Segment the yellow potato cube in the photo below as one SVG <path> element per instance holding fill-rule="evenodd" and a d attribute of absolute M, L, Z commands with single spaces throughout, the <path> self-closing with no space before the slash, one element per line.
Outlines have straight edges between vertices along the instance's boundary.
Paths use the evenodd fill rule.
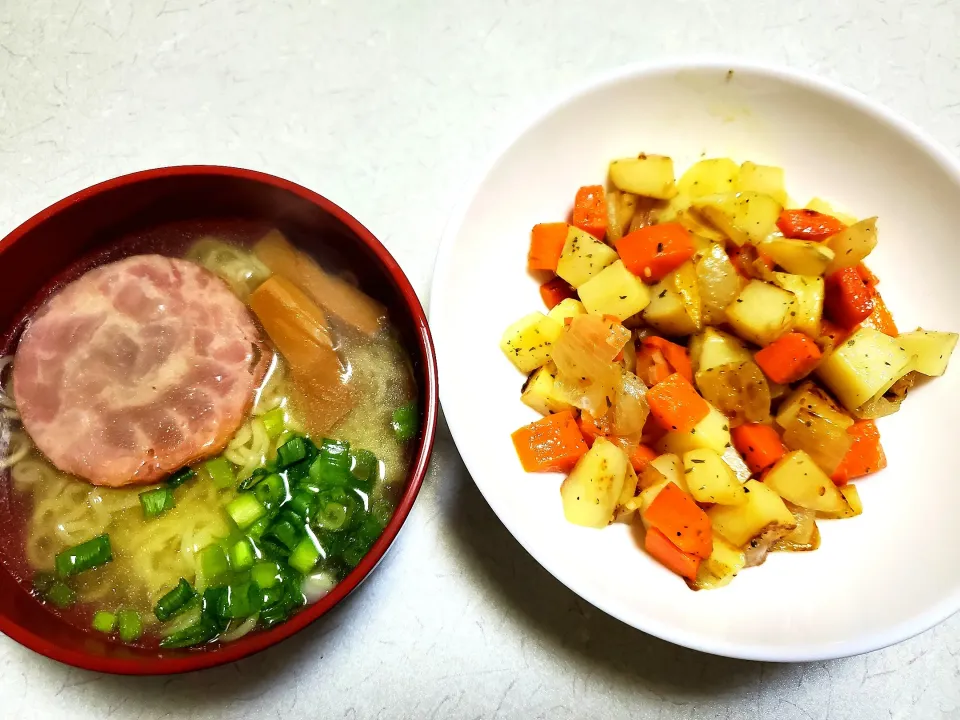
<path fill-rule="evenodd" d="M 567 237 L 558 262 L 557 274 L 576 289 L 609 265 L 619 259 L 615 250 L 583 230 L 570 226 Z"/>
<path fill-rule="evenodd" d="M 610 180 L 616 188 L 622 191 L 648 197 L 667 200 L 677 195 L 672 158 L 664 156 L 642 154 L 638 157 L 615 160 L 609 166 Z"/>
<path fill-rule="evenodd" d="M 535 312 L 526 316 L 507 328 L 502 337 L 500 345 L 502 351 L 521 372 L 528 374 L 550 361 L 553 344 L 559 339 L 564 326 L 540 312 Z"/>
<path fill-rule="evenodd" d="M 578 288 L 578 293 L 584 306 L 588 312 L 597 315 L 611 315 L 622 321 L 640 312 L 650 304 L 650 292 L 641 280 L 627 269 L 621 260 L 617 260 L 592 277 Z"/>

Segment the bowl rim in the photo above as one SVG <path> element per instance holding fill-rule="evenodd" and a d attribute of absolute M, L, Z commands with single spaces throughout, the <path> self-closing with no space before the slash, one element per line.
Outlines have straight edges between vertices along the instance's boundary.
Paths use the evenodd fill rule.
<path fill-rule="evenodd" d="M 438 375 L 435 349 L 424 309 L 408 278 L 391 254 L 363 224 L 334 202 L 302 185 L 256 170 L 220 165 L 178 165 L 138 171 L 109 179 L 82 189 L 38 212 L 0 240 L 0 253 L 36 227 L 66 209 L 107 191 L 161 178 L 211 176 L 244 179 L 286 191 L 322 209 L 343 223 L 357 239 L 367 247 L 387 271 L 398 288 L 406 309 L 412 316 L 416 330 L 416 341 L 425 360 L 421 380 L 426 401 L 421 437 L 409 472 L 407 484 L 391 519 L 381 535 L 361 561 L 330 593 L 274 628 L 249 635 L 211 650 L 193 650 L 166 657 L 134 658 L 104 657 L 60 646 L 41 637 L 0 614 L 0 631 L 27 648 L 61 663 L 92 671 L 124 675 L 161 675 L 181 673 L 210 668 L 240 660 L 289 638 L 328 612 L 359 586 L 378 564 L 395 539 L 408 516 L 425 478 L 433 448 L 439 411 Z"/>
<path fill-rule="evenodd" d="M 669 76 L 688 71 L 732 72 L 762 77 L 818 94 L 860 112 L 889 127 L 933 160 L 960 186 L 960 160 L 927 132 L 880 103 L 849 87 L 809 72 L 778 64 L 747 60 L 727 55 L 710 54 L 668 58 L 619 66 L 587 78 L 571 89 L 559 92 L 545 102 L 544 107 L 507 132 L 475 174 L 464 185 L 445 226 L 436 256 L 430 294 L 429 317 L 434 322 L 440 314 L 440 296 L 453 259 L 455 243 L 466 215 L 485 181 L 506 154 L 520 141 L 555 113 L 584 96 L 628 79 Z M 613 610 L 590 587 L 584 592 L 574 589 L 575 582 L 563 567 L 550 566 L 508 527 L 516 540 L 541 566 L 573 592 L 605 613 L 643 632 L 674 644 L 714 655 L 736 659 L 772 662 L 811 662 L 843 658 L 878 650 L 911 638 L 939 624 L 960 610 L 960 589 L 921 612 L 880 632 L 867 633 L 847 641 L 796 645 L 779 648 L 719 639 L 705 639 L 679 626 L 647 618 L 642 622 L 636 622 Z M 455 443 L 459 446 L 458 438 L 469 438 L 467 428 L 461 426 L 458 414 L 445 412 L 444 417 Z M 474 479 L 480 492 L 499 518 L 498 502 Z M 441 334 L 437 347 L 438 362 L 443 368 L 447 345 Z M 452 389 L 448 386 L 441 394 L 441 407 L 450 407 Z M 466 457 L 462 457 L 467 470 L 475 477 Z"/>

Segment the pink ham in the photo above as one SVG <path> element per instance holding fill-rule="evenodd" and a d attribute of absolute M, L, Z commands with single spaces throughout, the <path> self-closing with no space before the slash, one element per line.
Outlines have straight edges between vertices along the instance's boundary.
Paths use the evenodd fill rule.
<path fill-rule="evenodd" d="M 49 299 L 34 316 L 22 336 L 14 361 L 14 396 L 25 428 L 40 450 L 60 469 L 106 487 L 153 483 L 185 465 L 221 451 L 245 419 L 270 357 L 264 341 L 248 310 L 216 276 L 192 262 L 155 255 L 132 257 L 91 270 Z"/>

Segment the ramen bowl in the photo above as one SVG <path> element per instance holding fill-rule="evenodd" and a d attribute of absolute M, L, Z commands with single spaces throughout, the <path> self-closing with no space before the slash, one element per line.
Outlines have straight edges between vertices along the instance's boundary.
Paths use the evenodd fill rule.
<path fill-rule="evenodd" d="M 425 476 L 433 444 L 438 408 L 437 376 L 432 341 L 423 310 L 405 274 L 381 243 L 351 215 L 325 198 L 301 186 L 267 174 L 229 167 L 185 166 L 150 170 L 116 178 L 80 191 L 32 217 L 0 241 L 0 282 L 4 286 L 0 307 L 0 356 L 12 353 L 23 326 L 51 286 L 61 286 L 89 266 L 135 252 L 153 252 L 148 239 L 142 248 L 125 248 L 123 238 L 149 238 L 156 228 L 225 223 L 258 224 L 279 229 L 299 249 L 318 257 L 333 254 L 350 278 L 386 309 L 395 336 L 408 359 L 415 389 L 412 434 L 406 445 L 409 460 L 403 480 L 396 483 L 393 511 L 378 538 L 333 588 L 282 623 L 247 634 L 231 642 L 214 643 L 190 649 L 170 649 L 124 644 L 111 637 L 66 621 L 43 605 L 7 565 L 0 564 L 0 631 L 25 646 L 54 660 L 94 671 L 138 675 L 176 673 L 206 668 L 234 661 L 278 643 L 318 619 L 352 592 L 376 568 L 406 519 Z M 0 507 L 11 502 L 12 491 L 9 472 L 0 471 Z M 18 549 L 6 546 L 4 555 L 15 555 Z"/>

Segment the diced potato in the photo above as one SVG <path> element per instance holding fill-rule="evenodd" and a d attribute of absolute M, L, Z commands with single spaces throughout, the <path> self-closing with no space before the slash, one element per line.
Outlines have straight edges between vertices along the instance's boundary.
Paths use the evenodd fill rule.
<path fill-rule="evenodd" d="M 781 204 L 768 195 L 752 192 L 742 192 L 707 196 L 693 199 L 692 207 L 737 245 L 743 245 L 748 242 L 758 243 L 776 230 L 776 222 L 783 208 Z"/>
<path fill-rule="evenodd" d="M 784 172 L 782 168 L 774 166 L 758 165 L 747 160 L 741 166 L 734 190 L 738 192 L 754 192 L 767 195 L 773 198 L 782 206 L 787 205 L 787 194 L 785 188 Z"/>
<path fill-rule="evenodd" d="M 534 312 L 521 319 L 507 328 L 502 337 L 500 345 L 502 351 L 519 370 L 527 374 L 540 367 L 550 360 L 553 345 L 560 337 L 564 326 L 540 312 Z"/>
<path fill-rule="evenodd" d="M 758 249 L 788 273 L 796 275 L 822 276 L 827 268 L 834 258 L 834 252 L 829 248 L 818 242 L 788 239 L 778 235 L 772 235 L 759 243 Z"/>
<path fill-rule="evenodd" d="M 624 192 L 654 198 L 668 200 L 677 194 L 672 158 L 664 156 L 642 154 L 638 157 L 615 160 L 609 166 L 610 180 L 616 188 Z"/>
<path fill-rule="evenodd" d="M 739 170 L 738 165 L 729 158 L 714 158 L 701 160 L 691 166 L 683 175 L 677 183 L 678 192 L 692 198 L 734 192 Z"/>
<path fill-rule="evenodd" d="M 701 308 L 697 276 L 692 263 L 686 262 L 650 288 L 650 301 L 643 313 L 643 318 L 651 327 L 667 335 L 679 336 L 691 334 L 700 329 L 702 320 Z"/>
<path fill-rule="evenodd" d="M 747 495 L 729 467 L 721 458 L 719 454 L 710 449 L 702 448 L 683 453 L 683 464 L 687 483 L 691 494 L 697 502 L 737 505 L 746 503 Z"/>
<path fill-rule="evenodd" d="M 563 482 L 560 490 L 566 519 L 573 524 L 589 527 L 601 528 L 610 523 L 620 497 L 629 463 L 627 456 L 621 448 L 602 437 L 598 437 L 588 452 L 583 455 Z"/>
<path fill-rule="evenodd" d="M 638 475 L 638 490 L 642 491 L 655 486 L 664 484 L 670 480 L 652 464 L 647 464 Z"/>
<path fill-rule="evenodd" d="M 806 205 L 806 209 L 810 209 L 815 211 L 835 217 L 847 225 L 854 225 L 857 221 L 856 217 L 842 212 L 836 209 L 828 202 L 818 197 L 815 197 Z"/>
<path fill-rule="evenodd" d="M 645 284 L 636 276 L 627 269 L 621 260 L 617 260 L 581 285 L 578 290 L 581 301 L 588 312 L 597 315 L 613 315 L 621 321 L 643 310 L 650 304 L 650 292 Z"/>
<path fill-rule="evenodd" d="M 631 464 L 628 461 L 624 478 L 624 482 L 615 512 L 615 518 L 617 521 L 628 522 L 632 520 L 638 505 L 634 501 L 635 495 L 638 489 L 638 477 Z"/>
<path fill-rule="evenodd" d="M 743 486 L 747 494 L 747 501 L 740 505 L 715 505 L 707 511 L 715 531 L 732 544 L 741 548 L 755 538 L 781 533 L 785 535 L 797 526 L 793 515 L 776 492 L 757 480 L 749 480 Z"/>
<path fill-rule="evenodd" d="M 758 280 L 751 280 L 726 310 L 727 322 L 740 337 L 762 346 L 769 344 L 792 329 L 796 320 L 797 300 L 793 294 L 774 285 Z"/>
<path fill-rule="evenodd" d="M 875 247 L 877 242 L 876 216 L 859 222 L 836 234 L 827 239 L 824 244 L 832 250 L 835 256 L 827 268 L 828 274 L 847 267 L 854 267 L 864 260 Z"/>
<path fill-rule="evenodd" d="M 814 338 L 819 335 L 823 311 L 825 285 L 823 277 L 798 275 L 776 272 L 773 281 L 778 287 L 794 294 L 797 300 L 796 316 L 793 328 Z"/>
<path fill-rule="evenodd" d="M 783 428 L 793 422 L 801 409 L 806 409 L 821 417 L 828 419 L 833 423 L 845 429 L 854 423 L 852 419 L 838 407 L 831 397 L 810 380 L 804 382 L 794 390 L 782 402 L 776 417 L 777 424 Z"/>
<path fill-rule="evenodd" d="M 741 340 L 727 333 L 711 327 L 705 327 L 703 332 L 692 339 L 690 345 L 690 351 L 691 361 L 695 372 L 700 372 L 724 365 L 743 362 L 752 360 L 752 355 Z"/>
<path fill-rule="evenodd" d="M 900 345 L 910 355 L 916 356 L 914 368 L 919 373 L 929 376 L 941 376 L 945 371 L 958 339 L 958 333 L 930 331 L 919 329 L 899 335 L 897 339 Z"/>
<path fill-rule="evenodd" d="M 822 359 L 816 370 L 817 374 L 846 408 L 852 412 L 872 398 L 881 394 L 908 371 L 912 364 L 912 357 L 902 348 L 897 340 L 871 328 L 864 327 L 857 331 Z"/>
<path fill-rule="evenodd" d="M 764 478 L 764 484 L 775 491 L 783 498 L 798 506 L 819 512 L 837 513 L 843 510 L 846 503 L 833 481 L 827 476 L 807 453 L 798 450 L 787 453 L 771 468 Z"/>
<path fill-rule="evenodd" d="M 863 510 L 863 506 L 856 485 L 852 484 L 848 484 L 839 487 L 838 489 L 845 501 L 846 505 L 842 510 L 836 513 L 820 513 L 824 517 L 838 519 L 854 517 L 862 514 Z"/>
<path fill-rule="evenodd" d="M 557 274 L 576 289 L 606 267 L 619 259 L 615 250 L 586 232 L 570 225 L 567 237 L 558 262 Z"/>
<path fill-rule="evenodd" d="M 700 255 L 695 266 L 701 303 L 704 324 L 719 324 L 725 320 L 725 308 L 734 300 L 741 289 L 743 281 L 721 244 L 710 242 Z"/>
<path fill-rule="evenodd" d="M 583 305 L 579 300 L 572 298 L 566 298 L 559 303 L 547 312 L 547 316 L 551 318 L 562 325 L 564 325 L 567 318 L 572 318 L 578 315 L 588 314 Z"/>
<path fill-rule="evenodd" d="M 714 532 L 713 539 L 713 548 L 709 557 L 701 562 L 695 582 L 688 581 L 688 585 L 695 590 L 720 588 L 728 584 L 743 568 L 746 562 L 744 552 L 731 544 L 718 534 Z"/>
<path fill-rule="evenodd" d="M 708 448 L 719 454 L 723 453 L 731 440 L 729 425 L 729 420 L 715 408 L 711 406 L 710 411 L 706 417 L 687 433 L 672 431 L 663 436 L 657 443 L 655 449 L 659 452 L 681 455 L 692 450 L 703 448 Z"/>
<path fill-rule="evenodd" d="M 541 367 L 533 372 L 527 379 L 523 386 L 521 393 L 521 401 L 528 406 L 544 415 L 563 411 L 573 407 L 557 395 L 555 387 L 555 376 L 545 367 Z"/>
<path fill-rule="evenodd" d="M 668 481 L 676 484 L 686 492 L 690 492 L 684 474 L 684 469 L 682 461 L 679 455 L 668 453 L 663 453 L 648 464 Z"/>

